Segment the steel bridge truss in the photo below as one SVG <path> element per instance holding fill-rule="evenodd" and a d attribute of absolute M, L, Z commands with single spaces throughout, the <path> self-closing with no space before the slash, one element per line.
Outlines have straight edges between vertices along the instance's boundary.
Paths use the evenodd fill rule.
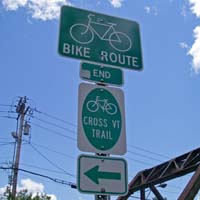
<path fill-rule="evenodd" d="M 200 187 L 200 148 L 198 148 L 194 150 L 177 157 L 168 161 L 158 165 L 152 168 L 141 171 L 135 176 L 129 184 L 129 188 L 128 192 L 126 196 L 120 196 L 116 199 L 119 200 L 127 200 L 131 195 L 137 191 L 140 191 L 140 198 L 141 200 L 145 200 L 145 189 L 148 188 L 152 191 L 158 200 L 164 200 L 164 199 L 155 186 L 156 185 L 187 174 L 195 171 L 194 175 L 192 177 L 179 197 L 178 200 L 193 200 L 198 191 Z"/>

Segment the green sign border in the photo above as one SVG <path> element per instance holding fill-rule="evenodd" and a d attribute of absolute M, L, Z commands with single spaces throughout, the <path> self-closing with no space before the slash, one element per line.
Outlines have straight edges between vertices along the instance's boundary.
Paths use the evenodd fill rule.
<path fill-rule="evenodd" d="M 110 195 L 126 195 L 128 191 L 128 171 L 127 162 L 126 160 L 122 158 L 109 157 L 99 156 L 95 156 L 82 154 L 80 155 L 79 155 L 78 159 L 77 176 L 77 187 L 80 192 L 89 194 L 93 194 Z M 81 175 L 80 169 L 81 169 L 80 165 L 81 161 L 80 161 L 82 157 L 88 158 L 100 160 L 116 160 L 121 161 L 123 162 L 125 167 L 124 166 L 125 172 L 125 192 L 121 193 L 107 192 L 101 193 L 103 192 L 95 191 L 87 191 L 81 190 L 80 185 L 80 173 Z"/>
<path fill-rule="evenodd" d="M 122 133 L 122 116 L 120 108 L 117 100 L 112 93 L 104 88 L 93 88 L 87 95 L 83 103 L 82 110 L 82 125 L 85 135 L 92 146 L 98 150 L 99 151 L 105 151 L 113 148 L 117 144 L 120 137 Z M 108 131 L 110 135 L 105 137 L 109 137 L 113 138 L 110 140 L 107 138 L 101 138 L 101 139 L 94 137 L 91 136 L 95 133 L 93 133 L 93 130 L 103 131 L 106 136 L 106 131 Z M 84 117 L 90 118 L 93 119 L 103 119 L 107 122 L 101 121 L 101 123 L 99 127 L 99 122 L 98 120 L 97 125 L 85 124 L 84 123 Z M 108 106 L 103 107 L 103 111 L 101 108 L 99 102 L 106 100 L 106 103 Z M 113 121 L 119 123 L 117 124 L 113 125 Z M 107 112 L 106 107 L 108 107 L 108 111 Z M 102 105 L 104 106 L 105 101 Z"/>

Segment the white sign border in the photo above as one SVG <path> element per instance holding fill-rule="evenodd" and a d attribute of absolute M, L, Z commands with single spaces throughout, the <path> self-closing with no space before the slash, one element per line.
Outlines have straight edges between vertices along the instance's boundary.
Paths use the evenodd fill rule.
<path fill-rule="evenodd" d="M 90 194 L 113 195 L 126 195 L 128 191 L 128 167 L 127 162 L 125 159 L 117 157 L 111 157 L 97 156 L 82 154 L 80 154 L 78 158 L 77 171 L 77 187 L 79 191 L 79 192 L 84 193 Z M 89 162 L 85 162 L 85 164 L 89 166 L 90 170 L 93 166 L 98 165 L 96 164 L 100 162 L 99 161 L 103 163 L 107 161 L 121 162 L 121 167 L 123 164 L 123 168 L 124 172 L 122 176 L 122 180 L 124 184 L 123 189 L 124 187 L 123 191 L 119 192 L 119 191 L 121 189 L 115 189 L 117 192 L 113 191 L 109 191 L 108 192 L 106 187 L 105 189 L 106 191 L 104 192 L 98 191 L 100 190 L 99 188 L 93 189 L 95 188 L 86 189 L 87 187 L 91 187 L 86 183 L 85 179 L 83 180 L 80 179 L 83 178 L 85 171 L 81 171 L 85 167 L 81 167 L 81 159 L 84 158 L 89 158 L 93 163 L 96 159 L 95 163 L 96 161 L 98 162 L 94 164 L 92 164 Z M 97 187 L 104 187 L 105 185 L 103 184 L 102 186 L 102 184 Z M 81 185 L 84 185 L 85 188 L 83 188 L 83 186 Z M 92 185 L 95 185 L 93 182 Z M 111 168 L 113 167 L 111 166 L 110 166 Z M 89 182 L 91 182 L 90 179 Z M 112 186 L 114 186 L 113 183 Z M 93 158 L 93 162 L 92 160 Z M 83 184 L 81 183 L 83 182 Z M 119 168 L 120 170 L 120 167 Z"/>
<path fill-rule="evenodd" d="M 79 85 L 78 104 L 78 136 L 77 143 L 79 150 L 86 152 L 90 152 L 106 154 L 124 155 L 127 151 L 126 139 L 125 120 L 125 112 L 124 99 L 124 95 L 122 90 L 118 88 L 107 87 L 91 84 L 86 83 L 82 83 Z M 97 149 L 91 144 L 87 138 L 82 125 L 82 109 L 84 101 L 87 96 L 92 90 L 97 88 L 101 88 L 110 92 L 115 98 L 118 103 L 120 109 L 121 115 L 122 124 L 121 129 L 121 133 L 119 138 L 117 142 L 111 149 L 105 150 L 101 150 Z"/>

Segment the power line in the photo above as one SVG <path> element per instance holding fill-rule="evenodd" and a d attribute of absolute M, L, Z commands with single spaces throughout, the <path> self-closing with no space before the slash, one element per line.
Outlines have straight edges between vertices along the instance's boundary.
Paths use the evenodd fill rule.
<path fill-rule="evenodd" d="M 135 152 L 133 152 L 128 150 L 127 152 L 131 153 L 132 154 L 146 158 L 150 159 L 151 160 L 162 162 L 161 160 L 155 158 L 142 154 Z"/>
<path fill-rule="evenodd" d="M 28 115 L 37 120 L 42 122 L 53 126 L 64 130 L 72 133 L 76 133 L 76 132 L 66 128 L 58 125 L 58 124 L 50 122 L 51 121 L 41 119 L 41 118 L 31 116 L 33 115 Z M 58 121 L 72 126 L 76 127 L 78 126 L 74 124 L 66 121 L 62 119 L 46 113 L 36 110 L 33 110 L 38 112 L 38 113 L 53 119 Z M 66 135 L 62 133 L 45 127 L 34 123 L 31 123 L 34 125 L 38 127 L 46 130 L 50 132 L 70 139 L 74 141 L 76 141 L 76 139 Z M 170 158 L 166 156 L 158 153 L 156 153 L 140 147 L 132 145 L 133 144 L 128 144 L 128 146 L 143 152 L 148 153 L 164 158 Z M 132 154 L 140 156 L 144 158 L 149 158 L 147 159 L 158 161 L 160 162 L 161 160 L 142 154 L 134 152 L 129 150 L 128 152 Z M 45 149 L 59 154 L 64 156 L 68 156 L 69 158 L 69 155 L 58 152 L 48 148 L 41 145 L 40 145 L 40 147 Z M 127 157 L 130 160 L 147 165 L 154 165 L 149 163 Z M 46 160 L 55 166 L 53 162 L 51 161 L 45 156 L 40 152 L 41 153 L 37 152 L 42 156 L 45 157 Z M 62 173 L 66 174 L 66 172 L 65 170 L 61 168 L 63 172 L 57 172 L 58 173 Z M 11 118 L 11 116 L 0 116 L 0 117 Z M 37 167 L 39 170 L 39 168 L 45 170 L 44 168 Z M 35 146 L 39 146 L 33 143 L 31 144 L 34 144 Z M 4 112 L 8 112 L 10 111 L 2 111 Z M 9 113 L 17 113 L 15 112 L 11 112 Z M 71 174 L 73 177 L 75 176 Z M 17 118 L 12 118 L 15 119 Z M 52 171 L 53 173 L 53 170 L 51 170 Z M 57 171 L 54 171 L 55 172 Z"/>
<path fill-rule="evenodd" d="M 40 125 L 36 124 L 32 122 L 30 123 L 38 127 L 46 130 L 53 133 L 61 136 L 64 137 L 68 138 L 74 141 L 76 141 L 76 139 L 66 135 L 57 131 L 52 130 L 52 129 L 47 128 Z M 147 162 L 143 161 L 142 161 L 128 157 L 125 158 L 129 158 L 127 159 L 140 163 L 146 165 L 151 166 L 154 165 Z M 160 161 L 160 160 L 150 157 L 146 156 L 142 154 L 137 153 L 130 151 L 128 151 L 129 153 L 136 154 L 142 157 L 145 157 L 152 160 Z"/>
<path fill-rule="evenodd" d="M 39 110 L 35 108 L 33 109 L 29 109 L 36 112 L 40 114 L 48 117 L 61 122 L 72 126 L 75 127 L 77 127 L 77 125 L 68 121 L 64 120 L 61 118 L 45 112 Z M 35 119 L 45 123 L 56 127 L 67 131 L 73 133 L 73 134 L 76 133 L 76 132 L 66 128 L 58 125 L 55 123 L 50 122 L 46 120 L 41 119 L 37 117 L 33 117 L 32 115 L 28 115 L 31 117 L 35 118 Z M 169 157 L 158 153 L 154 152 L 151 151 L 134 145 L 130 144 L 127 145 L 138 150 L 143 151 L 147 153 L 153 154 L 160 157 L 169 159 Z M 51 130 L 46 128 L 39 125 L 34 124 L 34 125 L 39 126 L 41 127 L 39 128 L 42 128 L 52 132 L 57 133 L 60 135 L 64 136 L 65 138 L 65 135 L 58 132 L 54 131 Z M 8 106 L 13 107 L 13 105 L 4 104 L 0 104 L 0 105 L 4 106 Z M 153 158 L 153 160 L 160 161 L 160 160 Z M 76 140 L 73 138 L 69 138 L 74 140 Z M 132 152 L 130 151 L 129 151 L 130 153 Z M 149 158 L 150 160 L 150 157 Z"/>
<path fill-rule="evenodd" d="M 74 124 L 66 121 L 60 118 L 44 112 L 40 111 L 36 109 L 29 109 L 35 111 L 38 113 L 53 119 L 69 125 L 74 125 L 72 126 L 76 127 L 78 126 Z M 56 127 L 67 131 L 73 133 L 73 134 L 76 133 L 76 132 L 66 128 L 58 125 L 58 124 L 51 122 L 48 121 L 37 117 L 33 117 L 32 115 L 28 115 L 31 117 L 35 119 L 45 123 Z M 34 125 L 51 132 L 58 135 L 68 138 L 74 141 L 76 141 L 76 139 L 66 135 L 60 132 L 56 131 L 53 130 L 37 124 L 33 123 L 32 124 Z M 146 152 L 153 154 L 157 156 L 159 156 L 163 157 L 168 158 L 168 157 L 162 155 L 145 149 L 140 147 L 135 146 L 130 144 L 127 145 L 138 150 Z M 134 152 L 133 152 L 129 150 L 128 152 L 133 154 L 136 155 L 147 158 L 151 160 L 159 161 L 160 162 L 161 160 L 147 156 L 146 155 Z M 141 161 L 139 161 L 135 159 L 129 158 L 130 159 L 141 163 L 150 165 L 149 163 Z"/>
<path fill-rule="evenodd" d="M 39 144 L 38 144 L 31 142 L 31 144 L 34 144 L 32 145 L 37 146 L 43 148 L 47 150 L 58 154 L 64 156 L 66 156 L 72 159 L 76 159 L 75 158 L 69 155 L 65 154 L 64 153 L 53 150 L 43 145 Z M 127 156 L 124 157 L 130 160 L 144 165 L 153 166 L 153 165 L 154 164 L 150 163 L 143 161 L 131 158 Z"/>
<path fill-rule="evenodd" d="M 42 177 L 48 179 L 57 183 L 67 185 L 72 187 L 70 188 L 74 188 L 74 189 L 76 188 L 76 184 L 74 184 L 74 183 L 59 179 L 55 178 L 53 178 L 49 176 L 42 174 L 38 173 L 23 169 L 20 168 L 16 169 L 12 167 L 0 167 L 0 169 L 7 170 L 13 169 L 16 170 L 28 173 L 34 175 Z"/>
<path fill-rule="evenodd" d="M 0 144 L 0 147 L 3 146 L 14 144 L 16 142 L 5 142 L 7 143 Z M 0 143 L 1 143 L 1 142 L 0 141 Z"/>
<path fill-rule="evenodd" d="M 38 127 L 48 131 L 57 135 L 59 135 L 66 138 L 70 139 L 74 141 L 78 141 L 76 139 L 66 135 L 60 132 L 56 131 L 53 130 L 40 125 L 36 124 L 32 122 L 30 123 Z M 128 158 L 130 160 L 135 161 L 135 162 L 150 166 L 152 166 L 154 165 L 144 161 L 142 161 L 128 157 L 125 158 Z M 152 160 L 161 161 L 155 158 L 149 157 L 142 154 L 137 153 L 130 151 L 128 151 L 129 153 L 136 154 L 142 157 L 147 157 L 147 158 Z M 134 147 L 138 149 L 138 148 L 141 149 L 141 148 L 134 146 Z M 145 151 L 143 148 L 143 151 L 148 152 L 150 151 Z"/>
<path fill-rule="evenodd" d="M 46 130 L 50 132 L 61 136 L 64 137 L 68 138 L 74 141 L 76 141 L 76 139 L 66 135 L 60 132 L 56 131 L 53 130 L 40 125 L 36 124 L 32 122 L 30 123 L 38 127 Z M 149 166 L 153 166 L 155 164 L 147 162 L 131 158 L 132 157 L 127 157 L 126 155 L 126 158 L 132 161 L 145 165 Z M 132 151 L 128 151 L 129 153 L 140 156 L 143 158 L 145 157 L 151 160 L 159 161 L 160 162 L 161 160 L 148 156 L 147 156 L 143 154 L 137 153 Z M 156 155 L 160 155 L 158 156 L 166 157 L 159 154 L 152 152 L 136 146 L 130 145 L 132 147 L 138 150 L 140 150 L 144 152 L 150 153 Z"/>
<path fill-rule="evenodd" d="M 128 157 L 129 156 L 126 156 L 124 157 L 132 161 L 145 165 L 150 166 L 152 166 L 155 165 L 144 161 L 142 161 Z"/>
<path fill-rule="evenodd" d="M 131 144 L 128 144 L 128 146 L 144 152 L 148 153 L 164 158 L 168 159 L 171 158 L 162 154 L 151 151 L 144 148 L 139 147 Z M 77 127 L 77 125 L 73 123 L 66 121 L 60 118 L 50 114 L 40 111 L 36 109 L 33 111 L 39 112 L 37 113 L 42 114 L 46 116 L 61 122 L 65 123 L 69 125 L 71 125 L 75 127 Z M 45 120 L 35 117 L 38 120 L 43 121 L 43 122 L 54 126 L 58 128 L 60 128 L 64 130 L 66 130 L 73 133 L 77 133 L 76 132 L 63 127 L 57 125 L 57 124 L 49 122 Z M 162 162 L 163 161 L 153 158 L 153 160 L 160 161 Z"/>
<path fill-rule="evenodd" d="M 65 172 L 56 171 L 54 170 L 50 170 L 48 169 L 35 166 L 26 164 L 21 164 L 23 165 L 39 169 L 51 172 L 60 173 L 65 174 Z M 152 164 L 145 162 L 144 162 L 130 158 L 127 157 L 127 158 L 136 162 L 137 162 L 147 165 L 152 165 Z M 48 149 L 50 148 L 46 148 L 48 147 L 42 145 L 38 145 L 34 143 L 34 145 L 44 147 L 42 148 Z M 166 192 L 177 193 L 175 192 L 165 190 L 165 192 Z M 57 153 L 61 154 L 59 153 L 63 154 L 64 153 L 58 152 Z M 53 151 L 55 150 L 50 150 Z M 172 185 L 171 187 L 173 187 Z"/>
<path fill-rule="evenodd" d="M 1 118 L 5 118 L 14 119 L 16 120 L 18 118 L 16 117 L 7 116 L 3 115 L 0 115 Z"/>
<path fill-rule="evenodd" d="M 0 159 L 10 159 L 10 157 L 8 156 L 0 156 Z M 6 163 L 5 160 L 4 163 Z"/>
<path fill-rule="evenodd" d="M 0 137 L 1 140 L 10 140 L 10 138 L 2 137 Z"/>
<path fill-rule="evenodd" d="M 32 125 L 33 123 L 33 125 L 48 131 L 57 135 L 59 135 L 66 138 L 70 139 L 74 141 L 76 141 L 76 139 L 72 137 L 68 136 L 67 135 L 57 131 L 55 131 L 51 129 L 45 127 L 32 122 L 30 122 Z"/>
<path fill-rule="evenodd" d="M 64 130 L 74 134 L 76 132 L 74 131 L 73 131 L 64 127 L 58 125 L 54 123 L 50 122 L 46 120 L 41 119 L 37 117 L 33 117 L 32 115 L 32 119 L 33 118 L 40 121 L 45 123 L 56 127 Z"/>
<path fill-rule="evenodd" d="M 32 115 L 28 115 L 37 120 L 42 122 L 56 127 L 72 133 L 76 133 L 76 132 L 66 128 L 58 125 L 58 124 L 50 122 L 46 120 L 41 119 L 37 117 L 33 117 Z M 70 139 L 74 141 L 76 141 L 76 139 L 66 135 L 60 132 L 56 131 L 53 130 L 37 124 L 33 123 L 32 124 L 34 125 L 41 128 L 53 133 Z M 43 114 L 43 115 L 61 122 L 66 124 L 71 125 L 75 127 L 77 127 L 77 125 L 68 122 L 62 119 L 46 113 L 44 113 L 40 111 L 34 110 L 41 114 Z M 148 153 L 165 158 L 170 158 L 168 157 L 158 153 L 153 152 L 143 148 L 129 144 L 128 145 L 128 146 L 144 152 L 147 153 Z M 161 160 L 142 154 L 131 151 L 128 151 L 129 153 L 143 157 L 147 158 L 151 160 L 159 161 L 160 162 Z M 134 160 L 133 161 L 147 165 L 152 165 L 152 164 L 145 162 L 144 162 L 140 160 L 133 159 L 129 157 L 126 157 L 130 160 Z M 64 155 L 64 154 L 60 152 L 55 151 L 43 146 L 44 147 L 39 146 L 42 148 L 46 148 L 44 149 L 57 153 L 61 155 Z M 9 116 L 1 116 L 3 117 L 12 118 Z M 52 161 L 51 161 L 46 157 L 47 160 L 53 163 Z M 8 112 L 9 114 L 9 111 L 2 111 L 4 112 Z M 13 113 L 17 113 L 15 112 L 10 112 Z M 69 156 L 65 154 L 65 155 L 69 157 Z M 70 174 L 73 176 L 75 175 Z M 43 153 L 42 155 L 40 154 L 42 157 Z M 65 172 L 64 172 L 65 174 L 67 173 Z M 15 117 L 14 119 L 16 119 Z M 33 142 L 32 144 L 34 144 Z M 63 172 L 63 169 L 62 170 Z"/>
<path fill-rule="evenodd" d="M 5 107 L 13 107 L 13 105 L 4 104 L 0 104 L 0 106 Z"/>
<path fill-rule="evenodd" d="M 138 150 L 148 153 L 158 156 L 168 159 L 169 159 L 171 158 L 162 154 L 151 151 L 144 148 L 143 148 L 130 144 L 127 145 Z"/>
<path fill-rule="evenodd" d="M 43 115 L 56 120 L 67 124 L 72 126 L 77 127 L 77 125 L 70 122 L 64 120 L 60 118 L 47 113 L 40 111 L 36 109 L 34 111 L 38 112 L 39 114 L 43 114 Z"/>
<path fill-rule="evenodd" d="M 36 126 L 51 132 L 61 136 L 66 137 L 75 141 L 76 141 L 76 139 L 66 135 L 60 132 L 56 131 L 53 130 L 40 125 L 36 124 L 32 122 L 30 123 Z M 128 144 L 128 146 L 129 146 L 136 149 L 141 151 L 150 153 L 155 155 L 158 156 L 166 158 L 168 158 L 168 157 L 154 152 L 144 149 L 143 148 Z M 129 149 L 128 152 L 133 154 L 138 155 L 142 157 L 145 157 L 149 159 L 161 162 L 163 162 L 159 159 L 153 158 L 149 156 L 147 156 L 143 154 L 138 153 L 130 151 Z M 51 123 L 44 120 L 41 120 L 42 119 L 36 118 L 38 119 L 41 121 L 43 121 L 44 123 L 44 121 L 48 123 L 48 124 L 55 125 L 54 123 Z M 63 129 L 69 131 L 68 129 L 56 125 L 56 127 L 62 128 Z M 70 132 L 75 133 L 76 133 L 75 131 L 71 131 L 70 129 Z"/>
<path fill-rule="evenodd" d="M 76 159 L 72 156 L 67 154 L 54 150 L 53 150 L 46 146 L 39 144 L 35 144 L 37 143 L 29 142 L 35 146 L 37 146 L 51 152 L 53 152 L 62 156 L 71 158 L 72 159 Z"/>
<path fill-rule="evenodd" d="M 15 113 L 16 115 L 16 112 L 14 111 L 1 110 L 0 109 L 0 114 L 1 112 L 4 113 Z"/>
<path fill-rule="evenodd" d="M 66 174 L 74 178 L 76 176 L 72 174 L 64 170 L 64 169 L 60 167 L 49 159 L 44 155 L 35 147 L 31 144 L 29 145 L 40 155 L 52 165 L 58 169 L 62 171 Z"/>
<path fill-rule="evenodd" d="M 44 170 L 50 172 L 61 174 L 67 174 L 64 172 L 58 171 L 49 169 L 36 166 L 23 163 L 20 163 L 20 165 L 29 167 L 37 169 Z"/>

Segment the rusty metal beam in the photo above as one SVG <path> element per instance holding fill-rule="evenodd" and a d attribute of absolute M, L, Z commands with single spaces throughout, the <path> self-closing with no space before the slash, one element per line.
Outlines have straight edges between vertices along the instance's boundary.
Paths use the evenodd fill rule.
<path fill-rule="evenodd" d="M 141 189 L 140 192 L 141 198 L 139 199 L 143 200 L 146 200 L 145 193 L 145 189 Z"/>
<path fill-rule="evenodd" d="M 193 200 L 198 192 L 200 188 L 200 166 L 199 166 L 194 174 L 190 180 L 181 194 L 178 199 L 179 200 Z"/>
<path fill-rule="evenodd" d="M 164 199 L 157 189 L 156 188 L 155 186 L 150 186 L 151 191 L 152 191 L 158 200 L 164 200 Z"/>
<path fill-rule="evenodd" d="M 118 197 L 117 200 L 125 200 L 136 191 L 150 187 L 155 185 L 178 177 L 183 176 L 191 172 L 195 171 L 200 164 L 200 148 L 198 148 L 194 150 L 177 157 L 168 161 L 158 165 L 152 168 L 143 170 L 136 175 L 129 184 L 129 190 L 127 194 L 128 195 Z"/>

